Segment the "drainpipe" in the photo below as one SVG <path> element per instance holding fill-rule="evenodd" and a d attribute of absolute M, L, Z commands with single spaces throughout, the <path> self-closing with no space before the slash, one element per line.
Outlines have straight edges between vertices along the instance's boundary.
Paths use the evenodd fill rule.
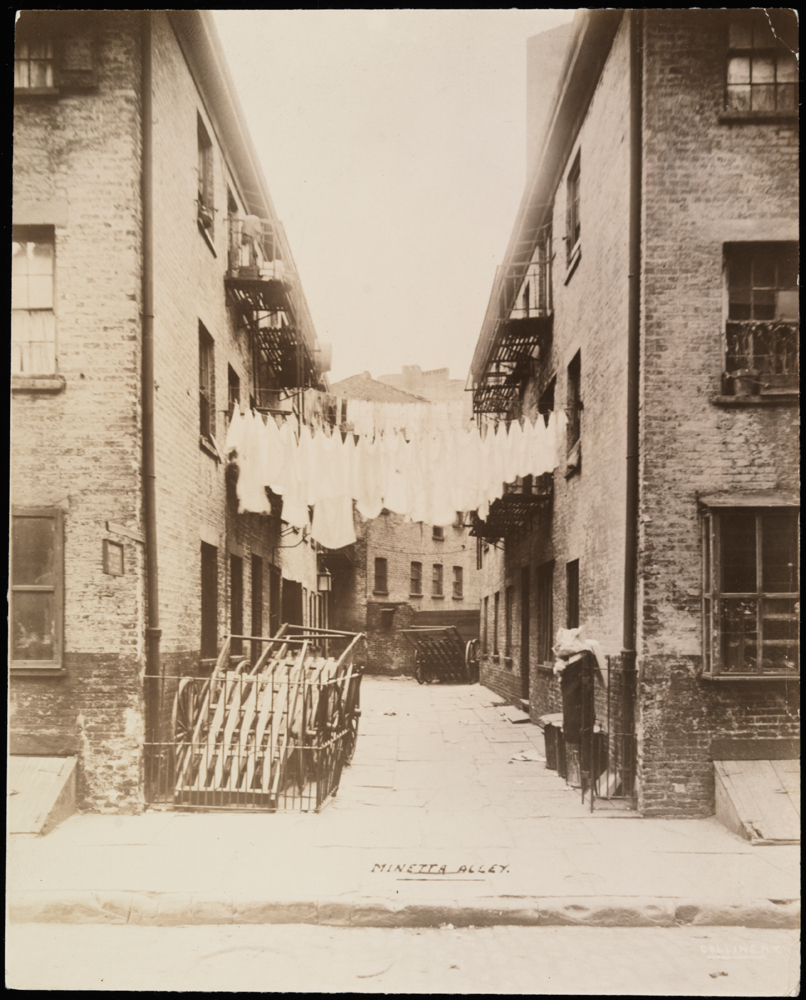
<path fill-rule="evenodd" d="M 161 671 L 160 645 L 156 497 L 154 406 L 155 387 L 154 372 L 153 173 L 152 29 L 151 12 L 147 10 L 142 13 L 142 97 L 141 101 L 142 127 L 142 162 L 141 185 L 143 247 L 142 256 L 142 468 L 144 502 L 147 609 L 146 636 L 146 675 L 156 679 L 147 681 L 145 707 L 146 741 L 157 742 L 158 677 Z"/>
<path fill-rule="evenodd" d="M 630 15 L 630 79 L 631 85 L 630 134 L 629 248 L 627 391 L 626 526 L 624 577 L 624 601 L 622 665 L 623 671 L 622 726 L 631 760 L 632 781 L 630 791 L 634 802 L 636 769 L 635 716 L 637 697 L 637 674 L 636 670 L 639 471 L 639 388 L 641 296 L 640 276 L 641 266 L 642 150 L 643 10 L 631 10 Z"/>

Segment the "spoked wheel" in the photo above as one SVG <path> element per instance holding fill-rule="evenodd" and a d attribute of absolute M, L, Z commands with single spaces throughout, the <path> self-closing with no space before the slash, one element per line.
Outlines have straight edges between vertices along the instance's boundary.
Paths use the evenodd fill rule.
<path fill-rule="evenodd" d="M 465 651 L 465 674 L 467 683 L 472 684 L 478 683 L 479 679 L 479 640 L 473 639 L 466 644 Z"/>
<path fill-rule="evenodd" d="M 202 698 L 198 685 L 193 678 L 182 678 L 179 683 L 172 708 L 172 726 L 175 774 L 182 764 L 190 750 L 199 707 Z"/>
<path fill-rule="evenodd" d="M 360 716 L 359 699 L 359 690 L 360 676 L 351 678 L 347 694 L 344 714 L 346 727 L 344 762 L 349 765 L 353 758 L 356 747 Z"/>

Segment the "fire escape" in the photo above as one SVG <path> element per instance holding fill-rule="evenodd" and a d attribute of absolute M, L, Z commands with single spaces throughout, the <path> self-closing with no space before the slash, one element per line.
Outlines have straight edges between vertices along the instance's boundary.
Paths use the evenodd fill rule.
<path fill-rule="evenodd" d="M 483 352 L 479 365 L 473 373 L 473 395 L 474 413 L 512 418 L 516 404 L 529 380 L 536 374 L 538 364 L 547 354 L 553 332 L 553 312 L 551 294 L 551 237 L 544 233 L 527 262 L 517 261 L 497 272 L 482 332 Z M 504 495 L 491 503 L 487 517 L 483 521 L 476 512 L 472 514 L 471 535 L 489 541 L 512 538 L 523 533 L 537 513 L 552 502 L 554 487 L 553 473 L 548 473 L 538 477 L 526 476 L 504 486 Z"/>
<path fill-rule="evenodd" d="M 302 389 L 319 386 L 316 343 L 312 331 L 307 329 L 307 315 L 301 290 L 289 256 L 284 257 L 274 223 L 252 216 L 229 216 L 228 266 L 225 283 L 228 304 L 235 309 L 238 327 L 249 331 L 254 377 L 254 405 L 259 409 L 270 409 Z"/>

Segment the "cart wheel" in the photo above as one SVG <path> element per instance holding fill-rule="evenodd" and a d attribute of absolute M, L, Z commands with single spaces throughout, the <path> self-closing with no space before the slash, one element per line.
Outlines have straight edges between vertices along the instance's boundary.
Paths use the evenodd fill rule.
<path fill-rule="evenodd" d="M 172 712 L 172 725 L 173 737 L 176 744 L 190 743 L 195 723 L 199 700 L 196 685 L 193 678 L 181 678 L 174 701 Z"/>
<path fill-rule="evenodd" d="M 472 684 L 478 683 L 479 679 L 479 666 L 478 657 L 479 643 L 477 639 L 472 639 L 466 644 L 465 653 L 465 672 L 467 683 Z"/>

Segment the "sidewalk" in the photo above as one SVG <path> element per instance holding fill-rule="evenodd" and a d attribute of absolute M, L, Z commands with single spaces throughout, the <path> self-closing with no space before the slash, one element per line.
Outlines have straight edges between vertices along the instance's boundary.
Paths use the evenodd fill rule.
<path fill-rule="evenodd" d="M 364 926 L 478 926 L 498 924 L 584 924 L 600 926 L 667 926 L 695 924 L 795 927 L 799 922 L 799 846 L 753 847 L 714 820 L 651 820 L 605 810 L 593 812 L 543 761 L 511 761 L 518 752 L 543 753 L 542 730 L 531 724 L 511 724 L 494 705 L 501 699 L 481 686 L 418 685 L 412 680 L 367 677 L 363 682 L 361 730 L 353 766 L 345 772 L 339 794 L 320 814 L 200 813 L 148 812 L 140 816 L 75 815 L 45 837 L 10 837 L 7 866 L 7 907 L 12 922 L 179 924 L 240 923 L 309 923 Z"/>

